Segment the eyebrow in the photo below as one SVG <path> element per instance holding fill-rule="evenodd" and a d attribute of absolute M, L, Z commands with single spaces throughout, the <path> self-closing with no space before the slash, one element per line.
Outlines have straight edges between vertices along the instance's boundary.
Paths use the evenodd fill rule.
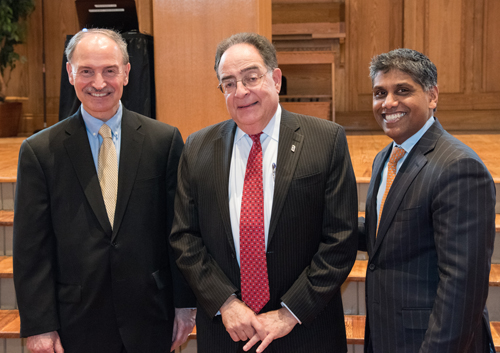
<path fill-rule="evenodd" d="M 250 71 L 259 69 L 259 66 L 255 65 L 253 66 L 252 66 L 245 68 L 240 71 L 242 74 L 247 72 Z M 235 78 L 235 76 L 233 75 L 229 75 L 231 76 L 228 76 L 221 78 L 221 81 L 227 80 Z"/>
<path fill-rule="evenodd" d="M 90 66 L 82 66 L 78 67 L 79 70 L 83 69 L 90 70 L 95 70 L 95 68 Z M 119 70 L 119 66 L 117 65 L 109 65 L 111 66 L 106 66 L 102 69 L 104 70 L 112 68 L 118 68 Z"/>
<path fill-rule="evenodd" d="M 400 83 L 396 84 L 396 88 L 405 87 L 409 87 L 413 86 L 409 83 L 403 82 L 405 83 Z M 372 89 L 372 90 L 381 89 L 387 89 L 383 86 L 374 86 Z"/>

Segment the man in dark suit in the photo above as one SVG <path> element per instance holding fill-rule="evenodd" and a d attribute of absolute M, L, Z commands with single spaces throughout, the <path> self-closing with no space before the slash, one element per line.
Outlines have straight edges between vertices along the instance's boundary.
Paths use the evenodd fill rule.
<path fill-rule="evenodd" d="M 67 68 L 70 80 L 82 105 L 76 114 L 29 138 L 22 144 L 19 161 L 14 222 L 14 277 L 21 322 L 21 337 L 27 337 L 27 347 L 33 352 L 67 352 L 98 353 L 167 352 L 184 342 L 194 325 L 195 298 L 176 266 L 168 241 L 172 220 L 178 162 L 184 143 L 177 129 L 127 110 L 120 102 L 123 86 L 127 84 L 130 67 L 125 42 L 119 34 L 108 30 L 95 29 L 76 33 L 66 49 L 68 59 Z M 103 130 L 111 131 L 109 136 L 100 137 Z M 106 149 L 112 156 L 103 154 L 106 139 Z"/>
<path fill-rule="evenodd" d="M 489 275 L 495 230 L 495 187 L 489 172 L 475 152 L 445 131 L 433 114 L 438 103 L 437 69 L 425 55 L 410 49 L 398 49 L 373 58 L 370 68 L 373 90 L 373 111 L 377 121 L 384 131 L 393 141 L 376 156 L 366 201 L 366 220 L 360 226 L 360 249 L 368 251 L 369 258 L 366 279 L 366 299 L 367 317 L 365 335 L 365 352 L 386 353 L 433 353 L 488 352 L 493 349 L 485 305 L 488 293 Z"/>
<path fill-rule="evenodd" d="M 357 207 L 356 186 L 345 136 L 341 127 L 331 122 L 288 112 L 280 107 L 278 94 L 281 84 L 281 72 L 277 66 L 276 53 L 271 43 L 263 37 L 253 33 L 239 33 L 221 42 L 217 48 L 215 70 L 232 119 L 206 128 L 189 137 L 180 160 L 174 223 L 170 240 L 177 257 L 177 263 L 196 294 L 199 307 L 197 321 L 198 352 L 241 352 L 248 349 L 273 352 L 347 352 L 340 287 L 350 271 L 356 257 Z M 253 187 L 246 182 L 253 181 L 262 185 Z"/>

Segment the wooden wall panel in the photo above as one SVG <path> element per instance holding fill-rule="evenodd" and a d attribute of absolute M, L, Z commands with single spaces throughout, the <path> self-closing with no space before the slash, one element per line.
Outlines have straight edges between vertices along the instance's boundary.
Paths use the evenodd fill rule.
<path fill-rule="evenodd" d="M 58 1 L 45 1 L 45 41 L 46 63 L 47 117 L 49 127 L 58 121 L 61 74 L 62 63 L 64 48 L 66 37 L 68 35 L 77 33 L 79 29 L 76 8 L 74 0 L 62 0 Z"/>
<path fill-rule="evenodd" d="M 481 91 L 490 92 L 496 92 L 500 94 L 500 20 L 500 0 L 484 0 L 484 41 L 482 46 L 483 52 L 483 62 L 482 62 L 484 70 L 483 76 L 484 84 Z"/>
<path fill-rule="evenodd" d="M 344 4 L 339 2 L 321 3 L 315 3 L 313 7 L 310 3 L 275 3 L 273 0 L 272 11 L 272 24 L 281 23 L 300 23 L 329 22 L 333 23 L 340 22 L 345 22 L 344 13 L 345 13 Z"/>
<path fill-rule="evenodd" d="M 218 82 L 213 68 L 216 46 L 223 39 L 235 33 L 249 31 L 260 33 L 271 39 L 271 0 L 208 0 L 204 1 L 192 0 L 153 0 L 153 18 L 155 38 L 155 68 L 157 103 L 157 119 L 173 125 L 179 128 L 184 138 L 193 132 L 207 126 L 230 118 L 226 109 L 223 95 L 217 88 Z"/>
<path fill-rule="evenodd" d="M 135 0 L 138 19 L 139 28 L 139 32 L 151 35 L 153 35 L 152 9 L 152 0 Z"/>
<path fill-rule="evenodd" d="M 279 64 L 284 76 L 287 78 L 287 95 L 293 96 L 316 95 L 321 95 L 326 94 L 323 92 L 331 92 L 332 83 L 331 80 L 331 64 L 299 65 L 283 65 Z"/>
<path fill-rule="evenodd" d="M 461 82 L 464 72 L 462 69 L 464 57 L 462 35 L 463 21 L 462 13 L 465 11 L 463 0 L 426 0 L 427 10 L 425 33 L 425 52 L 436 66 L 438 70 L 439 84 L 440 92 L 453 93 L 463 92 L 463 86 Z M 410 43 L 404 43 L 407 48 Z"/>
<path fill-rule="evenodd" d="M 500 5 L 499 1 L 483 0 L 405 0 L 405 27 L 404 46 L 410 48 L 422 51 L 435 63 L 438 70 L 438 83 L 440 92 L 438 110 L 465 111 L 480 110 L 484 110 L 484 114 L 491 116 L 490 110 L 500 109 L 500 72 L 497 67 L 500 59 L 499 39 L 500 27 L 497 20 L 500 15 Z"/>
<path fill-rule="evenodd" d="M 347 62 L 346 66 L 347 74 L 347 110 L 371 110 L 371 84 L 368 67 L 370 61 L 373 56 L 402 46 L 403 36 L 403 2 L 398 0 L 351 0 L 346 2 L 346 24 Z"/>

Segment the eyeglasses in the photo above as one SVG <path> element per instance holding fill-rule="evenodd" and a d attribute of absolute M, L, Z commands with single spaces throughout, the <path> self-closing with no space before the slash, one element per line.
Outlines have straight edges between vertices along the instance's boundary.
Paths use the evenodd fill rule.
<path fill-rule="evenodd" d="M 261 75 L 255 72 L 245 75 L 241 80 L 237 80 L 233 78 L 224 79 L 218 86 L 217 88 L 221 90 L 222 93 L 227 94 L 231 94 L 235 92 L 237 87 L 237 82 L 241 82 L 245 87 L 250 88 L 255 87 L 261 83 L 262 79 L 267 73 L 267 72 Z"/>

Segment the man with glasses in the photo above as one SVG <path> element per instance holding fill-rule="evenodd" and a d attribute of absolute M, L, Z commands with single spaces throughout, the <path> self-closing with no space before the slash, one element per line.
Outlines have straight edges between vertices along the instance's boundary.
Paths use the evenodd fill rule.
<path fill-rule="evenodd" d="M 275 49 L 265 37 L 250 33 L 239 33 L 221 42 L 217 48 L 215 68 L 231 119 L 206 128 L 189 136 L 180 161 L 174 223 L 170 240 L 177 258 L 177 263 L 197 296 L 199 308 L 197 320 L 198 352 L 242 352 L 250 349 L 255 352 L 347 352 L 340 288 L 355 261 L 357 242 L 357 202 L 356 185 L 344 132 L 341 127 L 331 122 L 288 112 L 278 104 L 282 73 L 277 64 Z"/>

